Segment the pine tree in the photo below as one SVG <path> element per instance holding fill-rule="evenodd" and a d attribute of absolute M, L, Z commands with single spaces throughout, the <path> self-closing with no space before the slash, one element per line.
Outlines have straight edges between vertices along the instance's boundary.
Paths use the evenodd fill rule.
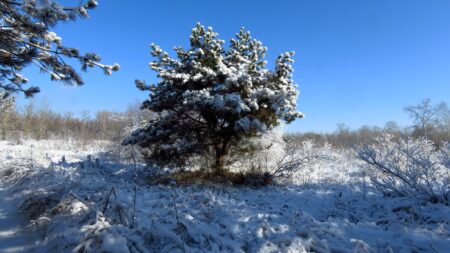
<path fill-rule="evenodd" d="M 230 149 L 245 138 L 257 136 L 280 124 L 282 120 L 288 123 L 303 115 L 295 110 L 298 91 L 292 79 L 292 52 L 283 53 L 277 58 L 274 71 L 266 68 L 267 63 L 264 59 L 267 49 L 261 42 L 253 39 L 248 31 L 241 29 L 235 39 L 231 39 L 229 47 L 224 47 L 225 43 L 212 28 L 197 24 L 190 37 L 190 48 L 186 50 L 180 47 L 175 48 L 177 59 L 172 58 L 158 46 L 153 44 L 151 55 L 156 58 L 149 66 L 158 73 L 160 80 L 157 84 L 149 85 L 137 79 L 136 84 L 139 89 L 150 92 L 150 98 L 143 103 L 142 109 L 154 111 L 159 115 L 149 120 L 136 130 L 125 140 L 123 144 L 136 144 L 147 150 L 149 160 L 159 166 L 184 166 L 191 156 L 205 156 L 211 151 L 214 155 L 216 172 L 221 173 L 225 168 L 225 159 Z"/>
<path fill-rule="evenodd" d="M 63 58 L 74 58 L 80 61 L 82 70 L 96 66 L 102 68 L 106 74 L 119 69 L 119 64 L 110 65 L 100 64 L 101 58 L 94 53 L 80 54 L 79 49 L 63 46 L 61 37 L 49 30 L 58 23 L 88 16 L 87 10 L 91 9 L 97 6 L 96 0 L 90 0 L 76 7 L 64 7 L 51 0 L 0 0 L 0 90 L 4 91 L 7 96 L 13 93 L 23 93 L 27 98 L 40 91 L 36 86 L 27 88 L 23 86 L 28 82 L 27 78 L 20 74 L 23 68 L 32 65 L 37 66 L 41 71 L 49 74 L 52 80 L 60 80 L 68 84 L 82 85 L 83 81 L 74 68 L 65 62 Z"/>

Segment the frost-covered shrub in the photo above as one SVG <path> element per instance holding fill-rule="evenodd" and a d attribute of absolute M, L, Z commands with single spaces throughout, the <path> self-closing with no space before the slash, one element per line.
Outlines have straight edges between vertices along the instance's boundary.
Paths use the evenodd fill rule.
<path fill-rule="evenodd" d="M 307 177 L 307 175 L 312 173 L 315 168 L 322 163 L 328 161 L 332 153 L 331 145 L 327 143 L 320 145 L 311 140 L 298 141 L 293 138 L 286 137 L 282 131 L 273 131 L 265 134 L 260 138 L 251 139 L 248 145 L 255 148 L 251 152 L 247 152 L 238 157 L 232 166 L 236 170 L 242 170 L 261 174 L 266 173 L 274 177 L 290 178 L 295 175 L 297 177 Z M 309 180 L 301 180 L 304 182 Z"/>
<path fill-rule="evenodd" d="M 423 197 L 431 201 L 438 202 L 448 202 L 450 199 L 450 170 L 448 164 L 448 158 L 449 150 L 448 145 L 440 149 L 436 149 L 435 145 L 429 140 L 422 138 L 418 139 L 408 138 L 395 138 L 389 134 L 383 134 L 372 144 L 363 146 L 357 149 L 358 156 L 369 165 L 372 184 L 379 190 L 386 195 L 418 197 Z"/>
<path fill-rule="evenodd" d="M 317 169 L 322 169 L 324 163 L 330 160 L 333 154 L 331 144 L 325 143 L 320 145 L 311 140 L 306 140 L 299 142 L 292 139 L 285 139 L 283 154 L 279 156 L 274 167 L 273 166 L 270 172 L 271 174 L 278 177 L 286 177 L 295 178 L 296 183 L 307 183 L 311 181 L 311 175 L 313 175 Z"/>
<path fill-rule="evenodd" d="M 441 149 L 441 157 L 440 155 L 441 162 L 446 168 L 450 169 L 450 143 L 446 143 Z"/>
<path fill-rule="evenodd" d="M 283 133 L 280 131 L 270 131 L 257 138 L 252 138 L 244 140 L 238 145 L 230 151 L 229 162 L 231 169 L 236 171 L 258 173 L 262 173 L 267 172 L 276 165 L 277 161 L 285 154 L 285 143 L 283 139 Z"/>

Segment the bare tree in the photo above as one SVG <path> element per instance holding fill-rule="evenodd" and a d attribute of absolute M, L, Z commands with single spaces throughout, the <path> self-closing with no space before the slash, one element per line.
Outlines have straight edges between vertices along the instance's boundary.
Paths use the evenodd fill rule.
<path fill-rule="evenodd" d="M 383 129 L 387 132 L 389 133 L 397 136 L 400 135 L 401 131 L 401 129 L 397 122 L 393 121 L 389 121 L 387 122 L 386 122 Z"/>
<path fill-rule="evenodd" d="M 39 108 L 37 109 L 36 116 L 36 123 L 35 128 L 36 134 L 34 137 L 38 139 L 49 139 L 50 137 L 49 133 L 51 129 L 51 124 L 52 112 L 48 100 L 44 99 L 40 104 Z"/>
<path fill-rule="evenodd" d="M 90 112 L 87 110 L 82 110 L 80 113 L 81 121 L 81 125 L 79 131 L 80 139 L 83 146 L 86 145 L 90 137 L 89 134 L 89 130 Z"/>
<path fill-rule="evenodd" d="M 67 141 L 68 140 L 70 135 L 73 131 L 73 127 L 70 126 L 71 120 L 72 122 L 73 114 L 72 112 L 65 112 L 63 116 L 63 126 L 64 126 L 62 130 L 63 132 L 63 139 Z M 72 132 L 71 130 L 72 128 Z"/>
<path fill-rule="evenodd" d="M 22 110 L 23 116 L 23 128 L 26 140 L 27 138 L 28 140 L 31 136 L 31 134 L 33 122 L 35 111 L 35 102 L 34 100 L 30 100 L 23 108 Z"/>
<path fill-rule="evenodd" d="M 426 137 L 428 137 L 429 131 L 433 126 L 436 122 L 436 112 L 435 108 L 431 104 L 431 98 L 427 98 L 422 100 L 419 104 L 405 107 L 404 110 L 408 113 L 410 117 L 414 122 L 416 128 L 420 129 L 421 133 Z"/>

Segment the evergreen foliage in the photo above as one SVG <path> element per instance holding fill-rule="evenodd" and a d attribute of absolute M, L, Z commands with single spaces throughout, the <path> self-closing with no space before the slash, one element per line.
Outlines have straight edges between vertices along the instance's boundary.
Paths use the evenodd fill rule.
<path fill-rule="evenodd" d="M 276 60 L 274 70 L 270 70 L 266 67 L 267 63 L 264 59 L 267 49 L 261 42 L 253 39 L 248 31 L 241 29 L 230 42 L 229 47 L 224 47 L 225 43 L 212 28 L 197 24 L 190 37 L 190 48 L 186 50 L 180 47 L 175 48 L 177 59 L 171 57 L 157 45 L 152 44 L 152 55 L 156 59 L 150 63 L 150 68 L 157 72 L 160 80 L 157 84 L 148 85 L 143 81 L 136 81 L 137 87 L 150 93 L 150 98 L 144 102 L 142 108 L 156 112 L 158 116 L 144 124 L 125 140 L 123 144 L 136 144 L 148 150 L 150 161 L 163 166 L 184 166 L 193 155 L 205 156 L 210 152 L 214 153 L 216 172 L 223 172 L 229 148 L 238 143 L 244 138 L 257 136 L 278 125 L 283 121 L 289 123 L 304 115 L 296 111 L 296 103 L 299 92 L 293 80 L 292 73 L 293 52 L 282 53 Z"/>
<path fill-rule="evenodd" d="M 83 80 L 71 65 L 66 63 L 64 59 L 73 58 L 79 60 L 83 71 L 90 67 L 96 66 L 102 68 L 106 74 L 110 75 L 114 71 L 119 70 L 119 64 L 110 65 L 102 65 L 100 56 L 93 53 L 81 54 L 78 49 L 64 46 L 61 37 L 49 30 L 58 23 L 71 20 L 75 20 L 79 17 L 88 17 L 88 10 L 97 6 L 97 0 L 90 0 L 75 7 L 64 7 L 51 0 L 0 0 L 0 90 L 4 91 L 4 95 L 8 96 L 13 93 L 23 93 L 27 98 L 40 91 L 38 86 L 24 87 L 29 80 L 20 74 L 24 67 L 31 65 L 37 66 L 41 72 L 47 72 L 50 76 L 51 80 L 60 81 L 73 85 L 83 85 Z"/>

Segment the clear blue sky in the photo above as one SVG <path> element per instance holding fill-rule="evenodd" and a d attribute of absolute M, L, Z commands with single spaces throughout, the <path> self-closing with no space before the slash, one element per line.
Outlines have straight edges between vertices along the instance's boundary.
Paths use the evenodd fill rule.
<path fill-rule="evenodd" d="M 61 112 L 70 111 L 77 113 L 83 110 L 124 110 L 127 105 L 144 99 L 148 96 L 134 87 L 134 79 L 144 79 L 151 83 L 156 81 L 155 73 L 149 69 L 148 64 L 152 59 L 149 53 L 150 43 L 154 42 L 169 52 L 175 46 L 187 46 L 191 29 L 197 21 L 212 27 L 227 41 L 243 26 L 268 47 L 268 61 L 272 62 L 277 55 L 285 51 L 296 51 L 294 79 L 299 85 L 301 93 L 298 102 L 298 110 L 306 114 L 306 118 L 298 120 L 288 127 L 288 131 L 333 131 L 338 123 L 344 123 L 355 129 L 363 125 L 383 125 L 386 121 L 395 120 L 401 125 L 410 124 L 407 115 L 402 111 L 403 106 L 417 103 L 428 96 L 435 103 L 442 101 L 449 102 L 450 94 L 450 1 L 396 1 L 384 0 L 324 1 L 320 0 L 310 1 L 240 1 L 236 0 L 222 1 L 115 1 L 99 0 L 98 8 L 90 12 L 91 18 L 61 25 L 55 28 L 67 46 L 78 46 L 82 52 L 95 52 L 101 55 L 104 63 L 120 63 L 122 69 L 111 76 L 105 76 L 96 68 L 82 74 L 87 84 L 78 88 L 67 87 L 60 83 L 49 81 L 48 76 L 38 74 L 32 68 L 25 71 L 32 83 L 39 85 L 43 91 L 36 96 L 38 102 L 44 99 L 48 101 L 53 109 Z M 66 0 L 64 2 L 79 2 Z"/>

